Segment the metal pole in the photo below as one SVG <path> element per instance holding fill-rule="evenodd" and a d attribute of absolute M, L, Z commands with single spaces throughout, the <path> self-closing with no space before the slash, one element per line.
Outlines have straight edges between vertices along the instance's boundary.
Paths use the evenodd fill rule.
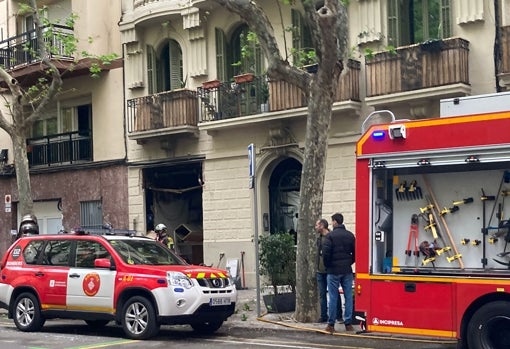
<path fill-rule="evenodd" d="M 253 205 L 253 218 L 254 236 L 255 266 L 256 288 L 256 292 L 257 316 L 260 317 L 261 315 L 260 286 L 259 263 L 258 228 L 258 212 L 257 201 L 256 178 L 255 174 L 256 172 L 256 163 L 255 158 L 256 156 L 255 147 L 253 143 L 248 146 L 249 168 L 249 188 L 252 189 Z"/>

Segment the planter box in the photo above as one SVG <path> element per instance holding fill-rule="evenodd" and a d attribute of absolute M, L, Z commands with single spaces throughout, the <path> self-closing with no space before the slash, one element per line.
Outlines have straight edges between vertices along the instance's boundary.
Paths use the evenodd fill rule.
<path fill-rule="evenodd" d="M 254 81 L 254 74 L 252 73 L 245 73 L 247 74 L 243 74 L 235 76 L 234 77 L 234 81 L 238 84 Z"/>
<path fill-rule="evenodd" d="M 263 299 L 267 310 L 270 313 L 276 313 L 293 312 L 295 309 L 296 301 L 296 297 L 295 293 L 284 293 L 275 295 L 273 294 L 263 295 Z"/>
<path fill-rule="evenodd" d="M 220 80 L 210 80 L 212 81 L 207 81 L 203 83 L 202 82 L 202 87 L 206 89 L 218 88 L 220 85 Z"/>

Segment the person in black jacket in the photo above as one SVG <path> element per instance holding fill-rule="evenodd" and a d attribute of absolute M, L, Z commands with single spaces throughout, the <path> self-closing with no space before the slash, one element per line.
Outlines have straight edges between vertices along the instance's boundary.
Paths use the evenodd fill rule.
<path fill-rule="evenodd" d="M 347 331 L 353 331 L 352 321 L 353 309 L 353 294 L 352 289 L 354 277 L 353 275 L 352 266 L 355 260 L 355 239 L 354 234 L 346 229 L 343 223 L 343 215 L 339 213 L 334 213 L 332 217 L 333 230 L 327 235 L 322 247 L 324 264 L 326 268 L 327 276 L 327 284 L 329 301 L 328 308 L 328 324 L 326 328 L 327 332 L 333 333 L 335 321 L 337 314 L 337 305 L 340 300 L 339 291 L 341 285 L 345 300 L 344 325 Z"/>
<path fill-rule="evenodd" d="M 320 323 L 325 323 L 328 321 L 327 292 L 327 274 L 323 259 L 322 246 L 327 234 L 329 234 L 328 223 L 327 219 L 320 219 L 316 221 L 315 230 L 318 234 L 316 243 L 317 249 L 317 280 L 320 305 L 320 317 L 318 321 Z M 343 310 L 341 300 L 337 304 L 337 319 L 339 323 L 344 323 L 343 318 Z"/>

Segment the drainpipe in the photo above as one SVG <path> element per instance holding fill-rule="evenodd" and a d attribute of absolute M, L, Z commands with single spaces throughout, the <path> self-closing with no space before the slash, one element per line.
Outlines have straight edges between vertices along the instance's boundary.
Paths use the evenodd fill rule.
<path fill-rule="evenodd" d="M 501 21 L 501 17 L 500 6 L 499 4 L 500 0 L 494 0 L 494 7 L 495 21 L 494 19 L 495 27 L 494 55 L 495 75 L 496 92 L 501 92 L 502 88 L 501 88 L 499 79 L 498 75 L 500 72 L 501 63 L 502 59 L 501 36 L 501 26 L 500 28 Z"/>

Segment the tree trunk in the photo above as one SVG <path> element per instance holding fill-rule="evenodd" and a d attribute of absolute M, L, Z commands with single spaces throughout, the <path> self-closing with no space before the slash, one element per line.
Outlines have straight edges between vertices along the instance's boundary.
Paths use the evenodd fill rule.
<path fill-rule="evenodd" d="M 343 68 L 341 61 L 346 57 L 347 47 L 348 22 L 347 11 L 342 0 L 300 1 L 307 23 L 310 27 L 313 45 L 319 61 L 317 74 L 313 75 L 290 65 L 284 57 L 288 57 L 291 48 L 285 46 L 285 51 L 281 52 L 275 37 L 273 27 L 265 11 L 254 1 L 226 0 L 213 0 L 218 4 L 239 15 L 257 36 L 268 63 L 267 70 L 268 76 L 276 80 L 281 79 L 297 86 L 309 94 L 304 157 L 301 180 L 299 217 L 298 222 L 296 305 L 295 319 L 301 322 L 311 322 L 317 319 L 319 312 L 319 303 L 316 279 L 317 264 L 316 266 L 317 251 L 315 246 L 316 236 L 313 225 L 322 214 L 323 189 L 327 155 L 328 139 L 333 100 L 333 93 L 336 89 L 338 78 Z M 280 0 L 274 1 L 281 14 Z"/>
<path fill-rule="evenodd" d="M 14 162 L 16 174 L 18 192 L 19 204 L 18 210 L 21 215 L 33 214 L 33 200 L 32 195 L 27 152 L 26 137 L 20 134 L 24 132 L 16 132 L 11 136 L 13 144 Z"/>
<path fill-rule="evenodd" d="M 317 234 L 314 229 L 316 220 L 321 218 L 322 212 L 323 191 L 328 145 L 328 134 L 330 126 L 331 114 L 333 100 L 334 82 L 324 71 L 320 71 L 312 81 L 309 98 L 303 167 L 300 191 L 300 203 L 298 227 L 297 268 L 300 274 L 297 280 L 297 290 L 295 318 L 302 322 L 315 322 L 319 315 L 319 300 L 316 279 L 318 251 L 316 245 Z M 316 299 L 318 302 L 310 302 L 310 299 Z"/>

